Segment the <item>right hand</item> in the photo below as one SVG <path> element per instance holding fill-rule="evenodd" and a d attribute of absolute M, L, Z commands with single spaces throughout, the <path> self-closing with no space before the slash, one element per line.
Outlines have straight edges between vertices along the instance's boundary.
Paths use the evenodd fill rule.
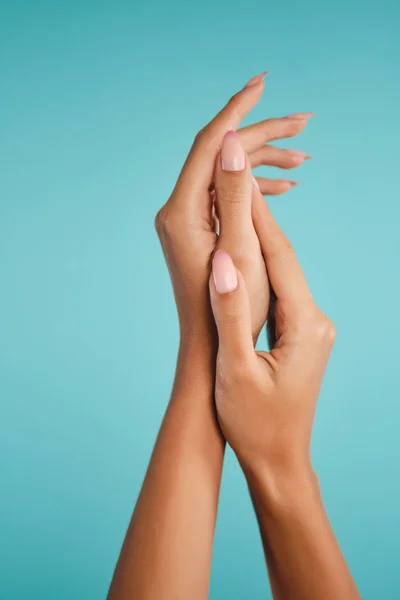
<path fill-rule="evenodd" d="M 258 469 L 273 476 L 277 474 L 312 473 L 309 450 L 314 413 L 322 380 L 335 337 L 335 329 L 332 323 L 318 308 L 312 298 L 304 275 L 290 243 L 278 226 L 261 194 L 257 191 L 253 196 L 253 218 L 271 285 L 276 297 L 273 323 L 275 344 L 270 352 L 255 352 L 253 344 L 249 298 L 244 279 L 227 252 L 219 251 L 215 255 L 209 284 L 213 311 L 218 331 L 219 343 L 216 372 L 216 406 L 220 425 L 224 436 L 235 452 L 246 474 Z"/>

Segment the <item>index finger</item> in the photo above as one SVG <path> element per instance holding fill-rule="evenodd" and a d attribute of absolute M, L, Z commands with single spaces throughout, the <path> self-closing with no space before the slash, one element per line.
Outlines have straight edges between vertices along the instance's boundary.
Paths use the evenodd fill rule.
<path fill-rule="evenodd" d="M 292 245 L 277 223 L 260 191 L 253 185 L 252 211 L 253 221 L 267 268 L 268 276 L 272 287 L 278 300 L 282 301 L 291 313 L 296 313 L 309 300 L 311 295 L 305 276 L 297 258 Z"/>
<path fill-rule="evenodd" d="M 231 98 L 227 104 L 206 127 L 199 132 L 192 147 L 178 179 L 175 191 L 185 191 L 181 199 L 185 202 L 189 201 L 187 194 L 195 191 L 208 192 L 213 178 L 215 161 L 224 136 L 228 131 L 237 129 L 242 119 L 258 102 L 263 92 L 265 72 L 253 78 L 236 94 Z"/>

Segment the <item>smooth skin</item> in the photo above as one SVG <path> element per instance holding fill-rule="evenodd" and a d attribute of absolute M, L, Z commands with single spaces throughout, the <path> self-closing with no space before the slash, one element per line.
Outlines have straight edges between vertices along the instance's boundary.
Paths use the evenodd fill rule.
<path fill-rule="evenodd" d="M 257 179 L 260 192 L 251 179 L 251 168 L 265 163 L 285 168 L 296 167 L 309 157 L 305 153 L 280 149 L 266 144 L 272 140 L 295 136 L 303 130 L 311 114 L 303 113 L 261 122 L 238 131 L 239 137 L 234 134 L 242 119 L 260 99 L 264 88 L 264 73 L 250 81 L 197 136 L 170 199 L 157 215 L 156 226 L 172 279 L 180 325 L 180 344 L 174 387 L 116 568 L 108 596 L 109 600 L 204 599 L 208 596 L 212 549 L 225 443 L 215 412 L 215 378 L 218 338 L 210 304 L 209 281 L 212 259 L 219 248 L 229 253 L 242 274 L 249 303 L 252 348 L 266 320 L 270 301 L 270 285 L 258 235 L 253 199 L 256 195 L 285 193 L 294 184 L 288 180 Z M 232 151 L 238 141 L 245 151 L 241 170 L 233 173 L 223 168 L 224 147 L 229 142 Z M 220 235 L 215 232 L 216 216 L 219 223 Z"/>
<path fill-rule="evenodd" d="M 310 446 L 313 420 L 320 387 L 335 337 L 335 327 L 314 302 L 292 246 L 278 226 L 260 192 L 253 193 L 253 218 L 274 296 L 274 346 L 270 352 L 255 352 L 252 331 L 250 302 L 245 280 L 227 252 L 220 248 L 213 258 L 210 292 L 212 308 L 218 330 L 219 343 L 216 366 L 216 390 L 215 397 L 218 420 L 225 438 L 235 452 L 246 477 L 259 523 L 273 593 L 275 600 L 358 600 L 360 596 L 325 513 L 317 478 L 311 465 Z M 245 193 L 252 174 L 247 168 L 231 173 L 235 186 Z M 244 151 L 237 146 L 238 155 Z"/>

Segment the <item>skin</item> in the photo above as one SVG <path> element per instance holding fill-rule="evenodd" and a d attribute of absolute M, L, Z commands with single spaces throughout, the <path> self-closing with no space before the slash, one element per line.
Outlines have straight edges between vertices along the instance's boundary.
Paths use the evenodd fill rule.
<path fill-rule="evenodd" d="M 313 420 L 320 387 L 335 337 L 335 327 L 314 302 L 292 246 L 278 226 L 260 192 L 253 187 L 253 218 L 275 299 L 274 314 L 274 346 L 270 352 L 256 352 L 253 343 L 250 300 L 245 279 L 223 248 L 218 251 L 213 260 L 210 294 L 213 312 L 218 329 L 219 345 L 216 366 L 216 404 L 218 420 L 225 438 L 236 453 L 247 480 L 260 527 L 274 598 L 278 600 L 338 600 L 354 600 L 360 597 L 326 515 L 316 476 L 311 465 L 310 444 Z M 242 171 L 231 174 L 244 202 L 251 174 L 247 165 Z"/>
<path fill-rule="evenodd" d="M 252 347 L 266 319 L 270 302 L 270 288 L 265 261 L 261 251 L 252 196 L 257 189 L 248 177 L 243 185 L 223 169 L 219 155 L 225 134 L 237 128 L 241 120 L 259 100 L 264 88 L 263 76 L 258 76 L 230 100 L 224 109 L 197 136 L 171 196 L 156 218 L 156 226 L 172 280 L 180 324 L 180 343 L 174 387 L 115 571 L 108 596 L 109 600 L 141 599 L 205 599 L 208 595 L 211 558 L 225 441 L 216 415 L 214 399 L 218 337 L 210 304 L 209 277 L 213 257 L 219 248 L 228 251 L 241 271 L 248 295 Z M 310 112 L 261 122 L 238 131 L 242 146 L 246 151 L 245 172 L 250 173 L 251 167 L 268 164 L 287 169 L 297 166 L 309 157 L 304 153 L 279 149 L 268 145 L 269 141 L 297 135 L 306 127 Z M 289 190 L 294 182 L 257 178 L 260 194 L 280 194 Z M 215 221 L 219 222 L 220 236 L 215 233 Z M 217 365 L 221 375 L 221 361 Z"/>
<path fill-rule="evenodd" d="M 246 277 L 252 299 L 252 331 L 255 340 L 264 323 L 269 306 L 269 285 L 257 235 L 251 222 L 237 230 L 238 220 L 233 195 L 225 184 L 224 173 L 215 166 L 224 133 L 239 126 L 240 121 L 259 100 L 264 88 L 263 76 L 259 76 L 253 83 L 236 94 L 219 114 L 197 136 L 171 196 L 156 218 L 156 226 L 170 272 L 176 300 L 180 326 L 180 343 L 174 387 L 115 571 L 108 597 L 112 600 L 130 598 L 150 599 L 177 598 L 206 599 L 208 592 L 211 557 L 225 442 L 216 419 L 214 402 L 215 364 L 217 338 L 210 303 L 208 285 L 212 257 L 221 242 L 231 252 Z M 296 167 L 306 159 L 306 153 L 279 149 L 267 145 L 268 141 L 297 135 L 306 127 L 308 115 L 267 120 L 242 129 L 239 133 L 243 144 L 249 154 L 249 165 L 272 164 L 286 169 Z M 272 180 L 260 178 L 259 183 L 264 193 L 279 194 L 288 191 L 292 184 L 285 180 Z M 215 201 L 221 228 L 221 237 L 217 236 L 214 229 Z"/>

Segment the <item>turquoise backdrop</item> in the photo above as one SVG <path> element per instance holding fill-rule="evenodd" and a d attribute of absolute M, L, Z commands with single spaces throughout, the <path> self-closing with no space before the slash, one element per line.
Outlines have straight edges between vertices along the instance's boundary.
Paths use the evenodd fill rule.
<path fill-rule="evenodd" d="M 265 95 L 247 122 L 297 111 L 316 111 L 307 131 L 285 145 L 310 152 L 314 158 L 293 174 L 301 184 L 284 197 L 271 200 L 272 209 L 296 247 L 317 301 L 337 325 L 338 338 L 320 398 L 312 452 L 331 520 L 365 599 L 394 600 L 400 597 L 400 519 L 399 236 L 400 2 L 338 0 L 221 2 L 26 1 L 0 2 L 0 510 L 0 599 L 5 600 L 90 600 L 104 597 L 170 392 L 178 338 L 177 322 L 169 278 L 153 227 L 155 212 L 167 199 L 195 133 L 251 76 L 268 69 Z M 228 453 L 224 474 L 211 583 L 210 599 L 245 600 L 269 598 L 260 541 L 244 481 L 232 454 Z"/>

